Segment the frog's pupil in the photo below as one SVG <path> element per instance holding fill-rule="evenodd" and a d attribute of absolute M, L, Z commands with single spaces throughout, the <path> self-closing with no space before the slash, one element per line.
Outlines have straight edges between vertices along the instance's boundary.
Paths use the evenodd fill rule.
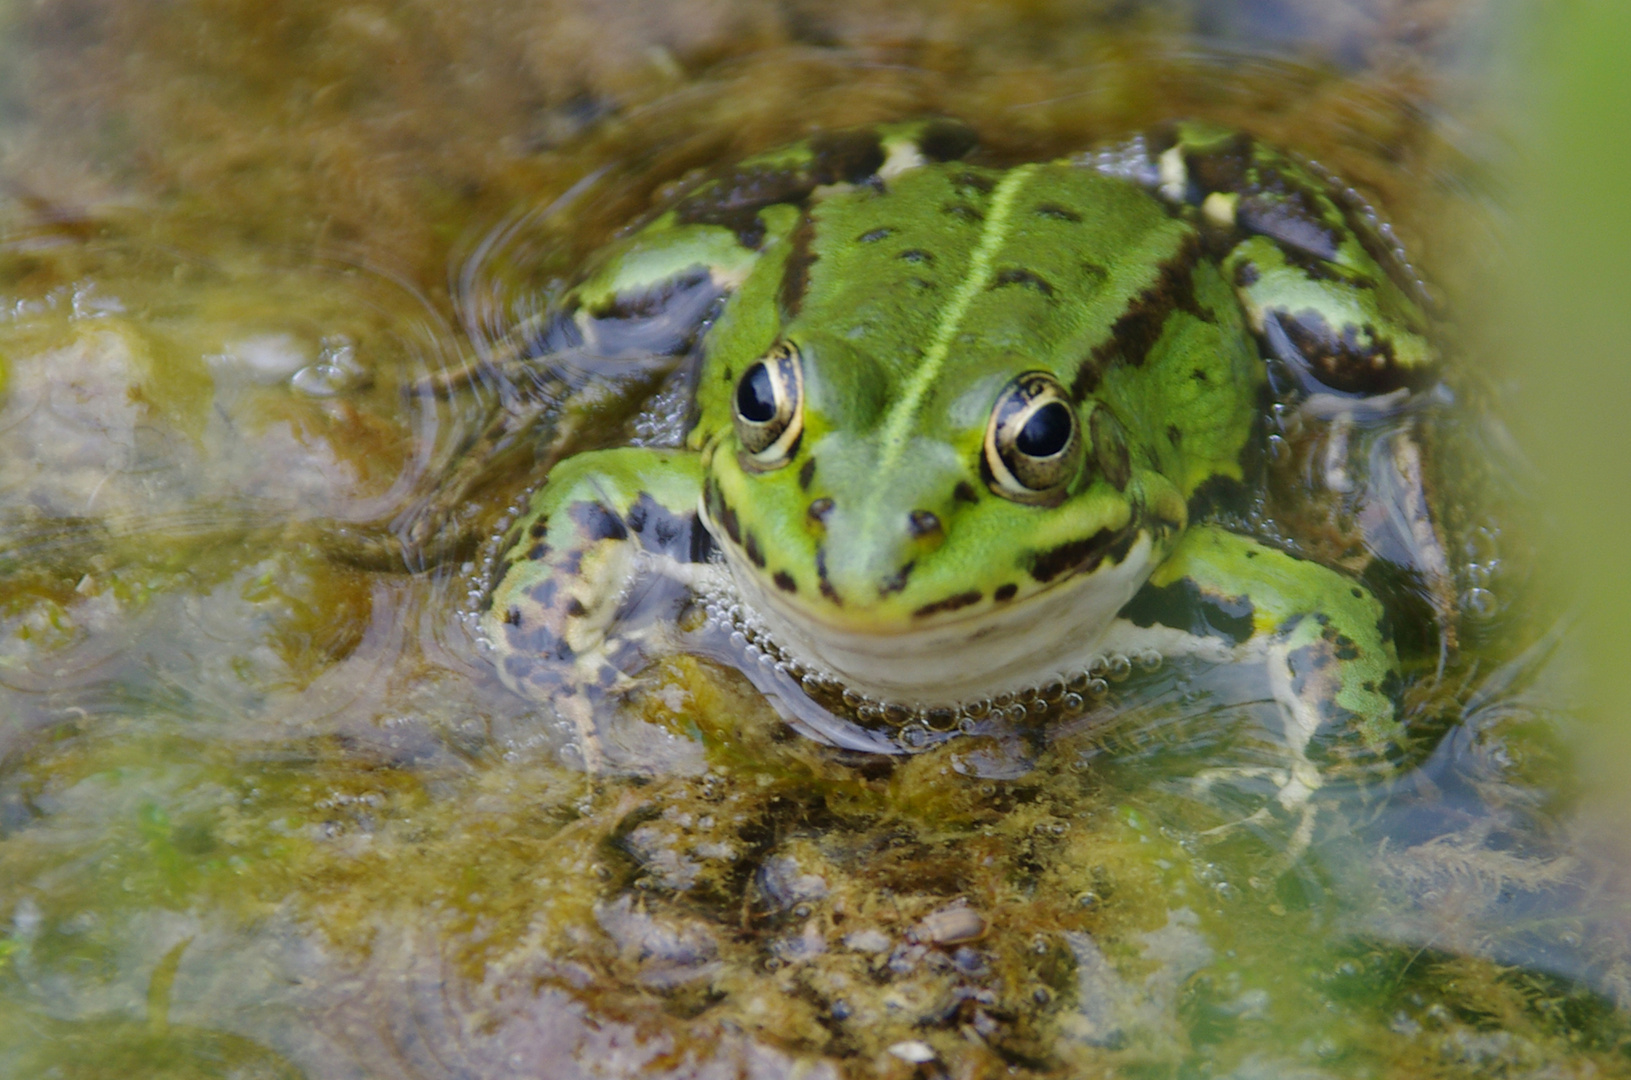
<path fill-rule="evenodd" d="M 1016 436 L 1015 445 L 1020 452 L 1031 458 L 1045 458 L 1057 454 L 1065 448 L 1071 436 L 1071 418 L 1069 410 L 1062 402 L 1053 401 L 1034 411 Z"/>
<path fill-rule="evenodd" d="M 776 403 L 771 375 L 763 363 L 756 363 L 740 380 L 737 393 L 737 411 L 743 419 L 752 423 L 766 423 L 776 416 Z"/>

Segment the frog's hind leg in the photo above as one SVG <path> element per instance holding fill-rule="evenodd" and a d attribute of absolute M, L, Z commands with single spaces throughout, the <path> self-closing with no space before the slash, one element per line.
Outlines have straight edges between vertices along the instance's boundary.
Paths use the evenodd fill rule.
<path fill-rule="evenodd" d="M 560 464 L 508 535 L 483 625 L 503 682 L 522 696 L 549 706 L 574 728 L 586 768 L 597 772 L 607 763 L 598 728 L 607 708 L 633 685 L 632 675 L 671 646 L 661 603 L 685 603 L 689 566 L 707 557 L 707 536 L 696 519 L 701 470 L 696 455 L 684 452 L 626 448 L 579 455 Z"/>

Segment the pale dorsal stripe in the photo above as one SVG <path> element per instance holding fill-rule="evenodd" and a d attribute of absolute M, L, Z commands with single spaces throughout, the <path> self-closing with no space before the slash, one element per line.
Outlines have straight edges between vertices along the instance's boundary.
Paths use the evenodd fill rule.
<path fill-rule="evenodd" d="M 909 430 L 926 395 L 938 377 L 969 306 L 977 295 L 989 286 L 993 260 L 1007 238 L 1010 213 L 1019 190 L 1038 166 L 1030 163 L 1008 170 L 994 189 L 987 211 L 979 243 L 972 255 L 962 283 L 948 302 L 919 364 L 883 422 L 878 467 L 885 474 L 895 467 L 906 446 Z"/>

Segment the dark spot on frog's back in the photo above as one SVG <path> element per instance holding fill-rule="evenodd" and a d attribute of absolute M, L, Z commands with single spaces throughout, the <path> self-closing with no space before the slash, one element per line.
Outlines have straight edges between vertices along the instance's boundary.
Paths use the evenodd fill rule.
<path fill-rule="evenodd" d="M 893 234 L 895 230 L 886 226 L 872 229 L 857 237 L 857 242 L 865 244 L 875 242 L 886 238 Z"/>
<path fill-rule="evenodd" d="M 993 594 L 993 600 L 997 602 L 1006 602 L 1010 600 L 1017 594 L 1018 586 L 1014 583 L 1005 583 L 997 588 Z"/>
<path fill-rule="evenodd" d="M 979 500 L 977 492 L 973 485 L 966 481 L 959 481 L 953 490 L 953 498 L 960 502 L 975 503 Z"/>
<path fill-rule="evenodd" d="M 995 275 L 989 288 L 993 290 L 1009 286 L 1023 286 L 1031 288 L 1050 299 L 1054 296 L 1054 288 L 1045 278 L 1031 270 L 1020 267 L 1009 267 L 1000 271 Z"/>
<path fill-rule="evenodd" d="M 913 611 L 913 618 L 924 618 L 937 614 L 954 611 L 976 604 L 982 599 L 982 594 L 977 590 L 971 590 L 920 607 Z"/>
<path fill-rule="evenodd" d="M 1037 215 L 1048 219 L 1072 223 L 1079 223 L 1083 220 L 1080 215 L 1073 211 L 1060 205 L 1049 203 L 1039 204 L 1034 210 Z"/>
<path fill-rule="evenodd" d="M 777 300 L 785 322 L 789 321 L 800 312 L 809 281 L 810 268 L 819 258 L 813 249 L 814 225 L 809 215 L 805 215 L 793 232 L 789 253 L 778 290 Z"/>
<path fill-rule="evenodd" d="M 547 516 L 541 516 L 528 527 L 528 534 L 534 539 L 541 539 L 547 534 L 548 528 L 548 520 Z"/>
<path fill-rule="evenodd" d="M 1193 270 L 1201 254 L 1200 243 L 1194 234 L 1189 234 L 1175 253 L 1161 265 L 1156 280 L 1129 303 L 1126 310 L 1114 323 L 1106 340 L 1097 346 L 1077 377 L 1076 384 L 1091 380 L 1082 392 L 1089 392 L 1105 368 L 1117 362 L 1140 367 L 1160 337 L 1173 311 L 1183 311 L 1209 322 L 1210 318 L 1197 304 L 1194 293 Z"/>
<path fill-rule="evenodd" d="M 973 206 L 962 203 L 951 203 L 942 207 L 942 212 L 946 215 L 955 219 L 972 224 L 983 222 L 984 218 L 983 214 Z"/>

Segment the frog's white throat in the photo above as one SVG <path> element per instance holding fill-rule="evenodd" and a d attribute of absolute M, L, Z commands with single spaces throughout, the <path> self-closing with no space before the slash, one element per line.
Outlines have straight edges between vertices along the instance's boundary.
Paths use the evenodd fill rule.
<path fill-rule="evenodd" d="M 722 545 L 746 624 L 810 668 L 828 673 L 849 689 L 880 701 L 949 707 L 1005 693 L 1019 693 L 1083 668 L 1096 654 L 1107 628 L 1154 568 L 1150 538 L 1141 534 L 1119 563 L 1102 562 L 1093 573 L 1073 576 L 1028 599 L 939 620 L 905 633 L 869 633 L 831 627 L 793 607 L 777 589 L 767 588 L 761 573 L 729 544 Z"/>

